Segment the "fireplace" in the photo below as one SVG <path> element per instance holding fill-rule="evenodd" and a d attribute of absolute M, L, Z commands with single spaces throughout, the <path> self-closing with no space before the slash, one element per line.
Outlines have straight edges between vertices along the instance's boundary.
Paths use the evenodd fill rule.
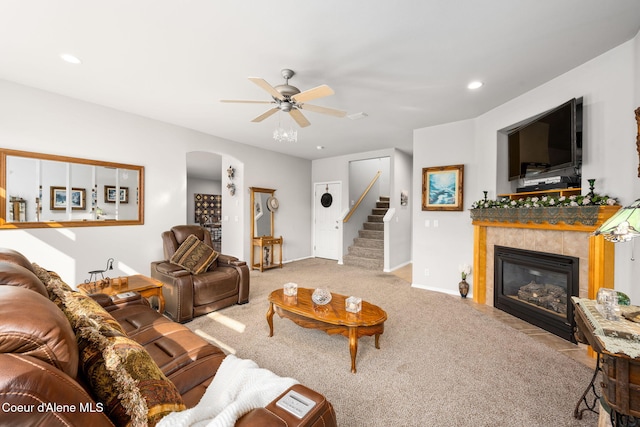
<path fill-rule="evenodd" d="M 505 247 L 495 245 L 494 250 L 494 303 L 495 307 L 572 342 L 576 342 L 573 333 L 574 322 L 571 296 L 579 296 L 579 259 L 570 256 Z"/>

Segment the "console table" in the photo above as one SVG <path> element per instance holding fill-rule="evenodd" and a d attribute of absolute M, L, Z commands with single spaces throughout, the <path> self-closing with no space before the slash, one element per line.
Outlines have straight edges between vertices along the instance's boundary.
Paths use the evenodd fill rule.
<path fill-rule="evenodd" d="M 590 392 L 598 398 L 594 385 L 598 372 L 602 372 L 602 393 L 605 401 L 612 409 L 612 421 L 614 426 L 627 424 L 626 419 L 631 417 L 637 421 L 640 417 L 640 323 L 631 322 L 623 317 L 618 322 L 605 319 L 596 308 L 594 300 L 572 297 L 576 327 L 576 337 L 578 341 L 590 345 L 597 354 L 597 366 L 590 384 L 575 409 L 574 416 L 579 419 L 584 410 L 578 410 L 582 404 L 586 404 L 587 408 L 593 411 L 596 401 L 590 406 L 587 396 Z M 619 306 L 623 312 L 631 313 L 640 311 L 640 307 L 634 306 Z"/>
<path fill-rule="evenodd" d="M 265 236 L 257 237 L 252 239 L 251 265 L 252 269 L 258 269 L 262 272 L 266 269 L 275 268 L 277 267 L 282 268 L 282 248 L 283 240 L 282 236 L 279 237 Z M 275 256 L 274 249 L 278 249 L 279 262 L 275 263 Z M 256 248 L 259 249 L 258 256 L 258 262 L 255 261 L 255 252 Z M 265 255 L 265 248 L 269 253 Z"/>

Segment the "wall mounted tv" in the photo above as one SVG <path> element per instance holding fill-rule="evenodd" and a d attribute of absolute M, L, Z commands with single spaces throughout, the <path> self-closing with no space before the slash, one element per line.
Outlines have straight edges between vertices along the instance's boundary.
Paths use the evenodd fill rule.
<path fill-rule="evenodd" d="M 582 161 L 582 98 L 574 99 L 520 123 L 507 132 L 508 136 L 508 165 L 509 181 L 526 178 L 533 179 L 555 175 L 569 176 L 573 178 L 579 178 L 580 168 Z M 569 172 L 562 170 L 570 168 Z"/>

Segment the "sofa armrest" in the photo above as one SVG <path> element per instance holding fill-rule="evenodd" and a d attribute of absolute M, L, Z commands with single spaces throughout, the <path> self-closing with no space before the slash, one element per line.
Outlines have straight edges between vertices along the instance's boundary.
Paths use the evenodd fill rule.
<path fill-rule="evenodd" d="M 193 319 L 194 302 L 194 293 L 192 275 L 187 271 L 178 266 L 167 261 L 156 261 L 151 263 L 151 277 L 163 283 L 162 291 L 165 301 L 165 312 L 172 320 L 182 323 Z"/>
<path fill-rule="evenodd" d="M 155 266 L 155 269 L 160 273 L 172 276 L 180 277 L 181 276 L 187 276 L 191 274 L 180 266 L 165 260 L 166 261 L 160 261 L 152 263 L 152 266 Z"/>
<path fill-rule="evenodd" d="M 93 299 L 99 304 L 108 312 L 128 306 L 133 305 L 145 305 L 150 306 L 147 300 L 141 296 L 138 292 L 134 292 L 134 295 L 129 296 L 124 298 L 119 298 L 116 296 L 110 296 L 103 293 L 97 293 L 88 295 Z"/>
<path fill-rule="evenodd" d="M 238 304 L 244 304 L 249 302 L 249 282 L 250 276 L 248 267 L 245 261 L 242 261 L 235 257 L 228 255 L 220 254 L 217 260 L 218 265 L 222 266 L 235 268 L 239 276 L 239 287 Z"/>
<path fill-rule="evenodd" d="M 321 427 L 337 427 L 337 422 L 335 412 L 332 406 L 323 395 L 316 392 L 301 384 L 297 384 L 288 389 L 265 407 L 254 410 L 241 417 L 234 426 L 238 427 Z M 277 402 L 285 395 L 290 391 L 288 390 L 293 390 L 310 399 L 316 403 L 316 404 L 302 419 L 298 418 L 287 411 L 277 406 Z"/>
<path fill-rule="evenodd" d="M 92 299 L 96 301 L 99 305 L 106 309 L 107 307 L 115 305 L 114 304 L 114 303 L 110 296 L 106 294 L 102 293 L 94 293 L 89 295 Z"/>
<path fill-rule="evenodd" d="M 236 257 L 228 255 L 220 254 L 219 255 L 217 260 L 219 264 L 234 266 L 241 266 L 246 265 L 246 262 L 240 260 Z"/>

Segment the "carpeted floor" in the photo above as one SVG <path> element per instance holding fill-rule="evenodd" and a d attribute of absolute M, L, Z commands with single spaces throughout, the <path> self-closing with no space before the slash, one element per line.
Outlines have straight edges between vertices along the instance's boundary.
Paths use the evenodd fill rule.
<path fill-rule="evenodd" d="M 251 273 L 250 303 L 231 307 L 191 321 L 186 325 L 225 350 L 243 358 L 253 359 L 261 366 L 283 376 L 290 376 L 324 394 L 334 404 L 340 427 L 390 426 L 597 426 L 597 415 L 589 413 L 580 421 L 573 419 L 574 407 L 591 378 L 592 371 L 582 364 L 471 308 L 458 297 L 414 288 L 395 275 L 338 265 L 332 260 L 308 259 L 287 264 L 283 268 Z M 388 317 L 378 350 L 374 348 L 374 337 L 364 337 L 359 340 L 357 359 L 357 374 L 351 374 L 348 340 L 340 335 L 330 336 L 320 331 L 301 328 L 288 320 L 274 316 L 274 336 L 269 338 L 265 315 L 268 308 L 267 295 L 290 280 L 301 287 L 314 288 L 328 285 L 331 292 L 358 296 L 385 309 Z"/>

